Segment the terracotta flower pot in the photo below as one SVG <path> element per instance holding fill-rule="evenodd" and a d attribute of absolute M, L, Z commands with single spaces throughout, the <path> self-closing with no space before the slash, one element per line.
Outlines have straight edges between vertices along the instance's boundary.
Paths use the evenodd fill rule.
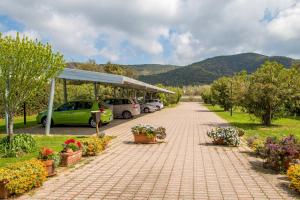
<path fill-rule="evenodd" d="M 217 145 L 225 145 L 224 139 L 216 139 L 218 140 L 214 140 L 213 143 Z"/>
<path fill-rule="evenodd" d="M 10 193 L 9 192 L 6 188 L 7 187 L 5 187 L 8 182 L 8 181 L 3 180 L 1 181 L 0 182 L 0 199 L 7 199 L 8 198 Z"/>
<path fill-rule="evenodd" d="M 140 135 L 134 134 L 134 141 L 135 143 L 146 144 L 153 144 L 157 143 L 156 138 L 157 137 L 152 137 L 150 138 L 146 136 L 148 135 L 142 134 L 138 134 Z"/>
<path fill-rule="evenodd" d="M 55 173 L 54 161 L 52 160 L 47 160 L 43 161 L 45 168 L 47 172 L 47 177 L 53 176 L 57 173 Z"/>
<path fill-rule="evenodd" d="M 69 166 L 74 164 L 80 161 L 82 157 L 82 150 L 77 150 L 79 151 L 71 152 L 62 152 L 61 155 L 61 166 Z"/>

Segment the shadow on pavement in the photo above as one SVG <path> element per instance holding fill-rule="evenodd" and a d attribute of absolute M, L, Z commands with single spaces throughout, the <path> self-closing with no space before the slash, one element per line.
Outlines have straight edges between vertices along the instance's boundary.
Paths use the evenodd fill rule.
<path fill-rule="evenodd" d="M 96 132 L 95 128 L 92 128 L 87 125 L 56 125 L 56 126 L 50 128 L 50 133 L 54 135 L 92 135 L 96 133 Z M 117 126 L 127 122 L 144 116 L 148 114 L 142 113 L 141 115 L 137 116 L 132 119 L 115 119 L 110 123 L 109 124 L 100 126 L 100 132 L 104 131 L 115 126 Z M 32 126 L 32 127 L 16 129 L 14 133 L 21 133 L 40 134 L 45 134 L 45 128 L 41 125 Z"/>

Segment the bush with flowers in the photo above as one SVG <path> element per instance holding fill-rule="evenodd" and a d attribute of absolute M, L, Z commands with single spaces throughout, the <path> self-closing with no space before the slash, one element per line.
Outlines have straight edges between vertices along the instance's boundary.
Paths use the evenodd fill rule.
<path fill-rule="evenodd" d="M 293 135 L 292 135 L 285 137 L 280 140 L 278 140 L 274 137 L 269 137 L 266 139 L 265 146 L 265 161 L 264 166 L 268 168 L 271 168 L 278 171 L 286 171 L 290 165 L 291 164 L 297 162 L 299 162 L 300 152 L 300 146 L 296 139 Z"/>
<path fill-rule="evenodd" d="M 299 192 L 300 192 L 300 164 L 294 164 L 296 165 L 292 165 L 288 168 L 287 175 L 288 177 L 291 182 L 290 187 L 293 188 Z"/>
<path fill-rule="evenodd" d="M 224 145 L 237 146 L 240 144 L 239 131 L 240 130 L 230 127 L 223 128 L 219 127 L 214 130 L 207 132 L 208 137 L 212 138 L 214 144 L 220 145 Z"/>
<path fill-rule="evenodd" d="M 86 156 L 95 156 L 104 150 L 109 142 L 112 138 L 113 137 L 107 136 L 101 137 L 101 138 L 96 136 L 92 136 L 81 140 L 83 145 L 83 155 Z"/>
<path fill-rule="evenodd" d="M 82 145 L 80 141 L 76 141 L 75 139 L 69 139 L 65 141 L 63 145 L 63 151 L 61 152 L 70 152 L 70 151 L 74 152 L 82 149 Z"/>
<path fill-rule="evenodd" d="M 252 136 L 247 138 L 247 145 L 254 151 L 255 155 L 259 156 L 263 158 L 265 157 L 265 145 L 264 141 L 255 136 Z"/>
<path fill-rule="evenodd" d="M 53 150 L 49 148 L 43 147 L 39 153 L 38 159 L 45 161 L 48 160 L 53 160 L 54 162 L 54 166 L 57 167 L 59 166 L 60 162 L 60 155 L 56 152 Z"/>
<path fill-rule="evenodd" d="M 0 168 L 0 181 L 2 182 L 6 182 L 5 187 L 11 195 L 18 194 L 22 194 L 34 188 L 39 187 L 43 184 L 42 183 L 46 180 L 47 173 L 44 167 L 44 164 L 40 161 L 35 159 L 31 159 L 33 160 L 24 161 L 12 164 L 6 167 L 2 168 Z"/>

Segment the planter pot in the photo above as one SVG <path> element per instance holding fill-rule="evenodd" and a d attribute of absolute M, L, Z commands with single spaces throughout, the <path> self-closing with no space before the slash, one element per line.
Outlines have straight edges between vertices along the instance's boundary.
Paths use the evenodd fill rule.
<path fill-rule="evenodd" d="M 217 145 L 225 145 L 225 143 L 223 139 L 216 139 L 218 140 L 214 140 L 213 143 Z"/>
<path fill-rule="evenodd" d="M 80 161 L 82 157 L 82 150 L 77 150 L 79 151 L 71 152 L 62 152 L 61 155 L 61 166 L 69 166 L 74 164 Z"/>
<path fill-rule="evenodd" d="M 7 199 L 9 196 L 9 192 L 5 187 L 5 185 L 9 182 L 7 181 L 2 181 L 4 180 L 0 181 L 0 199 Z"/>
<path fill-rule="evenodd" d="M 52 160 L 47 160 L 43 161 L 45 169 L 46 169 L 47 173 L 47 177 L 50 177 L 55 175 L 56 174 L 55 172 L 54 161 Z"/>
<path fill-rule="evenodd" d="M 146 137 L 148 136 L 144 134 L 140 134 L 138 135 L 134 134 L 134 141 L 135 143 L 146 144 L 153 144 L 157 143 L 156 138 L 157 137 L 151 137 L 153 138 Z"/>

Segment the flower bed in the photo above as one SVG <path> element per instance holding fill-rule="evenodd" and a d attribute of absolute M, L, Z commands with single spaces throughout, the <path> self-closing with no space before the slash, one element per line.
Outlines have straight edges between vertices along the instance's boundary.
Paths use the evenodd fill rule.
<path fill-rule="evenodd" d="M 239 135 L 242 135 L 241 132 L 242 131 L 231 127 L 223 128 L 222 128 L 219 127 L 214 130 L 207 132 L 208 137 L 212 138 L 213 141 L 212 142 L 217 145 L 224 145 L 237 146 L 240 144 L 240 140 Z"/>
<path fill-rule="evenodd" d="M 16 163 L 4 168 L 0 168 L 0 198 L 6 198 L 10 195 L 15 195 L 22 194 L 34 188 L 41 186 L 46 179 L 47 173 L 45 169 L 44 165 L 41 161 L 34 159 L 30 160 Z"/>
<path fill-rule="evenodd" d="M 152 144 L 157 143 L 157 139 L 161 140 L 165 139 L 166 135 L 166 129 L 163 127 L 154 128 L 153 126 L 149 125 L 137 125 L 133 127 L 132 128 L 132 132 L 134 136 L 134 141 L 135 143 L 148 144 Z"/>
<path fill-rule="evenodd" d="M 92 136 L 81 140 L 81 141 L 83 145 L 83 155 L 86 156 L 95 156 L 99 154 L 101 152 L 106 148 L 109 142 L 109 141 L 113 138 L 108 136 L 100 137 L 100 138 L 96 136 Z"/>
<path fill-rule="evenodd" d="M 298 191 L 299 193 L 300 191 L 300 165 L 298 164 L 294 165 L 291 165 L 288 170 L 287 173 L 287 175 L 289 179 L 291 182 L 290 187 Z"/>

